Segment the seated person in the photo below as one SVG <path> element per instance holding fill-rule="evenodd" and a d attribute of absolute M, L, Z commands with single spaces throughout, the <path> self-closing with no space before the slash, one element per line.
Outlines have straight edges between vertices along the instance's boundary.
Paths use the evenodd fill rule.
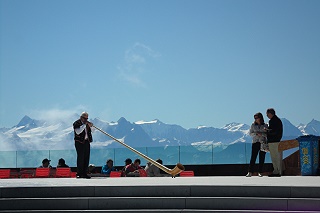
<path fill-rule="evenodd" d="M 145 170 L 147 173 L 148 177 L 162 177 L 163 175 L 164 174 L 160 174 L 160 169 L 150 162 L 148 162 L 145 168 Z M 161 164 L 163 163 L 161 159 L 158 159 L 155 161 Z"/>
<path fill-rule="evenodd" d="M 139 169 L 144 169 L 140 166 L 141 162 L 140 159 L 137 159 L 133 162 L 135 163 L 132 163 L 126 166 L 125 171 L 125 176 L 130 177 L 137 177 L 141 176 L 139 174 Z"/>
<path fill-rule="evenodd" d="M 39 168 L 52 168 L 51 164 L 50 166 L 50 161 L 52 161 L 46 158 L 44 159 L 43 159 L 41 167 L 40 165 Z"/>
<path fill-rule="evenodd" d="M 123 177 L 127 176 L 125 174 L 125 171 L 126 167 L 132 163 L 132 160 L 129 158 L 128 157 L 125 161 L 125 165 L 121 170 L 121 176 Z"/>
<path fill-rule="evenodd" d="M 57 168 L 67 168 L 70 166 L 66 165 L 66 164 L 64 159 L 62 158 L 60 158 L 58 162 Z"/>
<path fill-rule="evenodd" d="M 103 166 L 101 170 L 101 174 L 103 174 L 110 175 L 111 171 L 116 171 L 115 167 L 113 165 L 113 161 L 112 159 L 108 159 L 106 163 L 107 164 Z"/>

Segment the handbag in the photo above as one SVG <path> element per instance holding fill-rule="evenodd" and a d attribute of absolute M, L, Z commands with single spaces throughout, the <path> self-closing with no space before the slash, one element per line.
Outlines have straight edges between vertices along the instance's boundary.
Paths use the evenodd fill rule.
<path fill-rule="evenodd" d="M 262 151 L 266 152 L 270 152 L 268 143 L 266 142 L 261 142 L 260 149 Z"/>

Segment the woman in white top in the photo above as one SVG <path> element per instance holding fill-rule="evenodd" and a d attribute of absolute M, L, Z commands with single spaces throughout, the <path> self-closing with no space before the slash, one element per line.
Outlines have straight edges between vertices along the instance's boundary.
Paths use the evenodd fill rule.
<path fill-rule="evenodd" d="M 251 126 L 249 133 L 252 138 L 252 149 L 250 163 L 246 177 L 251 177 L 253 172 L 254 172 L 254 168 L 257 156 L 259 153 L 259 165 L 258 176 L 262 178 L 263 167 L 265 159 L 266 150 L 265 149 L 261 149 L 262 146 L 266 144 L 267 138 L 267 134 L 266 130 L 268 127 L 268 125 L 264 123 L 264 119 L 262 113 L 259 112 L 254 115 L 254 121 L 252 125 Z"/>

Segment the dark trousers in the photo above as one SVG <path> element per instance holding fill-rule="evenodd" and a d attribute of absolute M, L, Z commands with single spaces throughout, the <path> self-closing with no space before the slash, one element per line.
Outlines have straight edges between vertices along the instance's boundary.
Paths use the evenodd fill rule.
<path fill-rule="evenodd" d="M 263 172 L 263 167 L 265 159 L 266 152 L 262 151 L 260 151 L 260 146 L 262 145 L 258 142 L 252 144 L 252 149 L 250 163 L 248 171 L 250 172 L 254 172 L 254 167 L 258 153 L 259 155 L 259 168 L 258 172 L 261 173 Z"/>
<path fill-rule="evenodd" d="M 90 154 L 90 145 L 89 141 L 84 141 L 86 142 L 82 144 L 82 143 L 75 141 L 75 146 L 77 154 L 77 175 L 79 176 L 83 176 L 87 175 L 88 168 L 89 164 Z"/>

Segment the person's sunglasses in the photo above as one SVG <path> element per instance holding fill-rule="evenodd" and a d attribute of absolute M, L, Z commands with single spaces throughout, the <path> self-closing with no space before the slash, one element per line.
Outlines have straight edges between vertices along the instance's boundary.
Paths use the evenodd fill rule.
<path fill-rule="evenodd" d="M 83 119 L 87 120 L 88 118 L 81 116 Z"/>

